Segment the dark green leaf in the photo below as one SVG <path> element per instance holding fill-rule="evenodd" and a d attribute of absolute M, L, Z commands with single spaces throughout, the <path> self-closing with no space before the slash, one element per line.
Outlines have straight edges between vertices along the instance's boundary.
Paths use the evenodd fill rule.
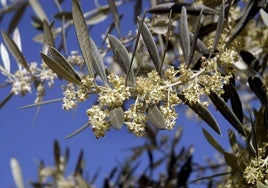
<path fill-rule="evenodd" d="M 79 154 L 79 155 L 76 165 L 74 172 L 75 177 L 76 176 L 84 174 L 83 173 L 83 167 L 84 169 L 83 161 L 84 163 L 83 158 L 83 150 L 81 150 Z"/>
<path fill-rule="evenodd" d="M 254 128 L 256 132 L 256 137 L 257 145 L 260 146 L 265 142 L 267 142 L 268 138 L 268 126 L 266 120 L 267 116 L 266 111 L 264 107 L 262 107 L 257 113 L 256 111 L 254 126 Z"/>
<path fill-rule="evenodd" d="M 120 66 L 122 69 L 126 74 L 129 72 L 129 77 L 132 82 L 134 82 L 135 78 L 134 76 L 133 69 L 134 68 L 130 67 L 131 65 L 131 63 L 128 51 L 127 50 L 123 44 L 122 45 L 121 41 L 114 36 L 112 35 L 108 35 L 109 42 L 112 50 L 114 54 L 114 57 L 116 61 Z"/>
<path fill-rule="evenodd" d="M 96 45 L 94 41 L 90 38 L 91 51 L 93 63 L 93 67 L 94 69 L 101 78 L 103 82 L 107 85 L 108 85 L 108 82 L 107 77 L 105 71 L 104 63 Z"/>
<path fill-rule="evenodd" d="M 73 16 L 71 12 L 63 12 L 65 11 L 57 13 L 54 15 L 54 18 L 62 20 L 62 19 L 67 20 L 72 20 L 73 18 Z"/>
<path fill-rule="evenodd" d="M 124 116 L 124 112 L 122 108 L 123 107 L 118 107 L 116 108 L 115 108 L 110 111 L 109 118 L 110 121 L 112 126 L 117 129 L 121 129 L 125 119 Z"/>
<path fill-rule="evenodd" d="M 206 139 L 213 147 L 214 148 L 219 152 L 222 154 L 224 154 L 225 151 L 224 150 L 218 143 L 211 135 L 210 133 L 203 128 L 202 129 L 203 135 L 204 135 Z"/>
<path fill-rule="evenodd" d="M 30 72 L 29 66 L 28 65 L 22 53 L 19 49 L 15 42 L 13 40 L 6 32 L 2 31 L 2 36 L 6 45 L 11 53 L 14 57 L 16 59 L 17 63 L 21 64 L 24 68 Z"/>
<path fill-rule="evenodd" d="M 260 63 L 259 62 L 251 53 L 247 51 L 241 50 L 239 53 L 239 54 L 245 63 L 250 67 L 256 71 L 259 72 L 260 67 Z"/>
<path fill-rule="evenodd" d="M 11 99 L 14 94 L 14 92 L 10 92 L 0 103 L 0 109 Z"/>
<path fill-rule="evenodd" d="M 167 129 L 166 125 L 166 121 L 162 114 L 157 106 L 152 106 L 154 107 L 149 107 L 147 112 L 148 116 L 149 119 L 152 124 L 159 129 Z"/>
<path fill-rule="evenodd" d="M 196 39 L 195 40 L 196 34 L 194 36 L 194 34 L 190 32 L 190 35 L 191 45 L 193 49 L 205 55 L 209 54 L 209 50 L 205 44 L 199 39 L 198 38 Z M 195 44 L 194 46 L 194 42 L 196 40 Z"/>
<path fill-rule="evenodd" d="M 81 127 L 72 133 L 65 137 L 65 139 L 67 139 L 71 138 L 75 136 L 84 130 L 88 127 L 88 123 L 85 124 Z"/>
<path fill-rule="evenodd" d="M 57 140 L 55 140 L 54 143 L 54 158 L 55 164 L 58 170 L 60 170 L 61 161 L 60 157 L 61 159 L 61 153 L 59 144 Z"/>
<path fill-rule="evenodd" d="M 52 47 L 56 46 L 54 44 L 54 38 L 52 33 L 51 28 L 47 21 L 45 20 L 43 21 L 44 37 L 44 45 L 46 45 L 46 47 L 52 46 Z"/>
<path fill-rule="evenodd" d="M 42 53 L 41 52 L 41 56 L 43 60 L 47 65 L 47 66 L 55 72 L 58 76 L 63 78 L 75 84 L 79 85 L 81 84 L 80 80 L 69 72 L 62 66 L 46 55 Z"/>
<path fill-rule="evenodd" d="M 264 103 L 265 105 L 266 96 L 266 92 L 265 87 L 262 81 L 259 77 L 249 77 L 248 79 L 248 83 L 251 89 L 259 99 L 263 105 Z"/>
<path fill-rule="evenodd" d="M 236 153 L 238 150 L 239 149 L 238 146 L 237 140 L 235 135 L 233 131 L 229 129 L 228 132 L 229 142 L 233 152 Z"/>
<path fill-rule="evenodd" d="M 239 164 L 238 165 L 238 160 L 236 156 L 230 153 L 226 152 L 224 152 L 224 157 L 227 165 L 229 165 L 232 169 L 232 170 L 240 173 L 243 174 L 243 170 Z"/>
<path fill-rule="evenodd" d="M 222 3 L 219 16 L 218 22 L 216 30 L 216 32 L 214 40 L 213 46 L 210 53 L 210 57 L 212 56 L 216 49 L 220 38 L 220 36 L 223 31 L 225 20 L 225 4 L 223 0 L 222 1 Z"/>
<path fill-rule="evenodd" d="M 182 136 L 183 130 L 183 126 L 179 126 L 175 133 L 174 138 L 172 141 L 172 147 L 175 148 L 175 147 L 181 138 Z"/>
<path fill-rule="evenodd" d="M 246 133 L 243 126 L 237 117 L 232 111 L 222 98 L 217 95 L 217 94 L 212 91 L 211 91 L 209 95 L 209 96 L 213 103 L 224 117 L 241 135 L 246 136 Z"/>
<path fill-rule="evenodd" d="M 81 79 L 79 75 L 77 74 L 75 70 L 72 66 L 58 50 L 53 47 L 50 46 L 49 49 L 49 51 L 51 55 L 53 60 L 59 65 L 66 70 L 69 74 L 80 82 L 81 82 Z"/>
<path fill-rule="evenodd" d="M 232 108 L 232 109 L 234 113 L 242 124 L 243 124 L 243 110 L 241 101 L 239 96 L 233 84 L 231 83 L 227 85 L 226 85 L 228 92 L 228 96 L 229 96 Z"/>
<path fill-rule="evenodd" d="M 16 12 L 12 18 L 8 27 L 8 33 L 11 34 L 17 26 L 19 23 L 21 19 L 22 18 L 28 4 L 27 2 L 22 2 L 19 6 Z"/>
<path fill-rule="evenodd" d="M 82 52 L 83 57 L 85 61 L 89 74 L 92 77 L 94 77 L 93 64 L 92 66 L 93 59 L 91 51 L 90 38 L 89 40 L 88 30 L 83 14 L 79 4 L 78 0 L 73 0 L 72 2 L 72 6 L 73 20 L 79 45 Z"/>
<path fill-rule="evenodd" d="M 179 98 L 187 104 L 195 113 L 211 127 L 214 131 L 220 135 L 221 135 L 221 131 L 219 126 L 212 114 L 208 111 L 208 109 L 201 104 L 197 102 L 193 104 L 194 103 L 188 103 L 190 102 L 186 100 L 184 96 L 179 94 Z"/>
<path fill-rule="evenodd" d="M 190 45 L 191 41 L 190 40 L 190 35 L 188 27 L 187 14 L 185 7 L 182 7 L 180 23 L 180 36 L 179 34 L 180 43 L 183 53 L 184 59 L 186 64 L 189 65 L 190 55 L 190 50 L 191 52 Z"/>
<path fill-rule="evenodd" d="M 117 31 L 120 37 L 121 34 L 120 33 L 120 21 L 118 12 L 117 7 L 114 0 L 108 0 L 110 10 L 113 17 L 114 23 Z"/>
<path fill-rule="evenodd" d="M 141 20 L 139 20 L 140 24 L 141 32 L 142 37 L 150 55 L 151 59 L 152 59 L 156 69 L 159 74 L 161 75 L 161 69 L 160 71 L 161 65 L 161 59 L 160 59 L 158 50 L 156 44 L 150 31 L 146 24 Z"/>

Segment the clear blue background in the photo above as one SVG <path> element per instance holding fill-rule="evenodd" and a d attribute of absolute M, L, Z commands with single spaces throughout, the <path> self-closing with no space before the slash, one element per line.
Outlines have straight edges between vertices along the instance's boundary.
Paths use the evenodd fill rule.
<path fill-rule="evenodd" d="M 117 164 L 123 161 L 131 153 L 124 149 L 144 143 L 144 139 L 135 137 L 124 128 L 120 131 L 111 131 L 107 133 L 106 137 L 100 139 L 96 139 L 90 129 L 87 129 L 75 137 L 68 140 L 63 139 L 69 134 L 87 122 L 87 117 L 85 111 L 90 104 L 81 104 L 76 111 L 66 112 L 61 109 L 61 102 L 42 106 L 38 114 L 35 119 L 36 108 L 22 110 L 18 110 L 19 107 L 29 104 L 32 104 L 35 98 L 35 90 L 30 94 L 25 97 L 17 96 L 12 98 L 0 112 L 0 187 L 15 187 L 10 168 L 10 160 L 13 156 L 18 160 L 21 166 L 23 174 L 24 182 L 27 188 L 31 179 L 33 181 L 37 179 L 38 160 L 44 160 L 45 164 L 53 166 L 53 143 L 56 138 L 59 141 L 62 151 L 69 146 L 71 153 L 69 165 L 68 163 L 67 175 L 71 173 L 74 168 L 80 150 L 84 149 L 84 157 L 86 161 L 86 171 L 92 177 L 95 172 L 100 168 L 101 169 L 98 184 L 102 178 L 108 176 L 110 170 Z M 184 146 L 188 147 L 192 145 L 195 147 L 194 161 L 205 163 L 206 157 L 214 157 L 215 152 L 205 140 L 202 134 L 201 127 L 204 127 L 212 133 L 221 144 L 227 145 L 227 138 L 226 127 L 230 129 L 230 125 L 220 117 L 216 116 L 223 129 L 223 136 L 221 137 L 214 134 L 208 126 L 204 123 L 199 122 L 195 119 L 191 121 L 185 118 L 185 107 L 179 108 L 179 118 L 176 126 L 183 126 L 184 132 L 182 139 L 178 145 L 178 149 Z M 23 52 L 28 62 L 36 61 L 40 64 L 40 58 L 39 53 L 41 49 L 41 45 L 33 42 L 32 37 L 39 33 L 31 27 L 30 17 L 34 12 L 28 7 L 19 28 L 22 38 L 22 44 Z M 127 34 L 128 30 L 135 32 L 136 27 L 133 23 L 133 2 L 119 8 L 119 12 L 124 15 L 121 25 L 124 34 Z M 90 33 L 91 37 L 95 40 L 97 44 L 101 43 L 100 33 L 104 33 L 108 25 L 112 22 L 111 17 L 105 21 L 95 26 Z M 57 11 L 52 1 L 42 1 L 42 5 L 50 20 Z M 56 84 L 53 90 L 48 90 L 47 95 L 45 99 L 50 99 L 62 97 L 60 87 L 61 82 Z M 72 29 L 68 34 L 68 50 L 78 50 L 75 34 Z M 84 12 L 95 8 L 93 1 L 82 1 L 82 8 Z M 0 25 L 2 30 L 6 30 L 11 16 L 6 16 Z M 0 88 L 0 98 L 1 100 L 9 93 L 10 87 L 5 88 Z M 67 0 L 64 5 L 64 10 L 71 10 L 71 1 Z M 13 58 L 11 58 L 11 65 L 13 72 L 17 66 Z M 4 82 L 5 77 L 0 74 L 0 83 Z M 163 131 L 167 134 L 173 135 L 175 131 Z M 145 164 L 148 164 L 145 156 L 144 158 Z M 101 5 L 107 1 L 100 1 Z M 1 37 L 0 41 L 3 41 Z"/>

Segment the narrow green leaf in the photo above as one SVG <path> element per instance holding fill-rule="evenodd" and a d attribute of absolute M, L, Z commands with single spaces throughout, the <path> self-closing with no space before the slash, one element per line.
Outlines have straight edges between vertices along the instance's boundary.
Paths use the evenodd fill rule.
<path fill-rule="evenodd" d="M 242 104 L 239 96 L 233 84 L 231 83 L 230 83 L 225 87 L 227 87 L 229 98 L 230 96 L 230 100 L 232 108 L 232 109 L 234 113 L 242 124 L 243 122 L 243 116 L 244 118 Z"/>
<path fill-rule="evenodd" d="M 69 139 L 75 136 L 84 130 L 88 127 L 88 123 L 85 124 L 81 127 L 72 133 L 65 137 L 65 139 Z"/>
<path fill-rule="evenodd" d="M 76 77 L 75 77 L 62 66 L 46 55 L 42 53 L 41 52 L 41 56 L 43 60 L 47 65 L 50 69 L 52 69 L 58 76 L 63 78 L 75 84 L 80 85 L 81 85 L 81 84 L 80 80 Z"/>
<path fill-rule="evenodd" d="M 224 150 L 212 136 L 210 133 L 203 128 L 202 129 L 203 135 L 204 135 L 206 139 L 213 147 L 214 148 L 219 152 L 222 154 L 224 154 L 225 151 Z"/>
<path fill-rule="evenodd" d="M 188 102 L 183 95 L 178 94 L 179 98 L 187 104 L 195 113 L 211 127 L 214 131 L 220 135 L 221 135 L 221 131 L 219 126 L 217 122 L 213 116 L 208 110 L 208 109 L 201 104 L 197 102 L 193 104 Z"/>
<path fill-rule="evenodd" d="M 188 63 L 189 65 L 190 55 L 190 50 L 191 52 L 190 45 L 190 35 L 188 27 L 187 14 L 185 7 L 182 7 L 180 23 L 180 36 L 179 34 L 180 43 L 183 53 L 184 59 L 187 65 Z"/>
<path fill-rule="evenodd" d="M 93 65 L 92 64 L 93 59 L 91 51 L 90 38 L 89 40 L 88 30 L 83 14 L 79 4 L 78 0 L 73 0 L 72 2 L 72 6 L 73 20 L 79 45 L 82 52 L 83 57 L 85 61 L 89 74 L 92 77 L 94 77 Z"/>
<path fill-rule="evenodd" d="M 110 10 L 108 6 L 101 6 L 99 7 L 94 10 L 93 10 L 87 14 L 88 16 L 88 18 L 86 20 L 86 24 L 90 25 L 94 25 L 99 23 L 102 22 L 108 18 L 108 13 L 109 15 Z"/>
<path fill-rule="evenodd" d="M 57 19 L 62 20 L 63 19 L 67 21 L 68 20 L 72 20 L 73 18 L 72 13 L 68 11 L 61 11 L 63 12 L 59 12 L 54 15 L 54 18 Z"/>
<path fill-rule="evenodd" d="M 41 22 L 44 20 L 48 20 L 46 15 L 39 2 L 37 1 L 39 0 L 29 0 L 30 4 L 34 11 L 37 16 Z"/>
<path fill-rule="evenodd" d="M 22 2 L 22 4 L 20 4 L 17 10 L 12 18 L 8 27 L 8 33 L 11 34 L 17 26 L 22 18 L 28 4 L 27 2 Z"/>
<path fill-rule="evenodd" d="M 108 85 L 107 74 L 106 76 L 105 70 L 104 63 L 100 53 L 98 50 L 98 49 L 94 41 L 90 38 L 91 52 L 93 60 L 93 67 L 94 69 L 101 78 L 103 82 L 107 85 Z"/>
<path fill-rule="evenodd" d="M 148 50 L 150 56 L 153 62 L 158 73 L 161 75 L 161 69 L 160 71 L 161 65 L 161 59 L 160 59 L 158 50 L 155 42 L 152 35 L 147 26 L 143 21 L 144 20 L 139 20 L 139 22 L 141 30 L 141 34 L 144 41 L 145 45 Z"/>
<path fill-rule="evenodd" d="M 224 154 L 225 162 L 226 160 L 227 165 L 229 165 L 232 169 L 233 170 L 242 174 L 243 174 L 243 170 L 239 164 L 238 165 L 238 160 L 236 156 L 233 154 L 226 152 L 222 153 Z"/>
<path fill-rule="evenodd" d="M 66 59 L 58 50 L 51 46 L 49 47 L 49 51 L 51 55 L 53 60 L 59 65 L 66 70 L 69 74 L 80 82 L 81 80 L 80 76 L 78 75 L 73 67 Z"/>
<path fill-rule="evenodd" d="M 123 44 L 122 45 L 121 41 L 114 36 L 112 35 L 108 35 L 109 43 L 113 52 L 115 60 L 119 64 L 122 69 L 126 74 L 129 73 L 129 77 L 132 82 L 134 82 L 135 78 L 134 76 L 133 69 L 131 66 L 131 62 L 128 51 L 127 50 Z"/>
<path fill-rule="evenodd" d="M 83 167 L 84 166 L 83 163 L 83 150 L 81 150 L 79 154 L 79 155 L 76 165 L 74 172 L 74 176 L 78 176 L 82 175 Z"/>
<path fill-rule="evenodd" d="M 14 92 L 10 92 L 1 102 L 0 100 L 0 110 L 3 106 L 4 107 L 5 104 L 11 99 L 14 94 Z"/>
<path fill-rule="evenodd" d="M 63 100 L 63 98 L 56 98 L 58 99 L 53 99 L 40 102 L 28 105 L 23 106 L 17 109 L 25 109 L 39 106 L 53 103 L 58 102 Z"/>
<path fill-rule="evenodd" d="M 157 106 L 152 106 L 154 107 L 149 107 L 147 112 L 148 116 L 148 117 L 150 121 L 156 128 L 161 129 L 167 129 L 166 125 L 166 121 L 162 114 Z"/>
<path fill-rule="evenodd" d="M 28 65 L 22 53 L 19 49 L 15 42 L 13 40 L 6 32 L 2 31 L 2 36 L 7 47 L 16 60 L 17 62 L 17 63 L 21 64 L 24 68 L 30 72 L 29 66 Z"/>
<path fill-rule="evenodd" d="M 23 179 L 21 169 L 18 161 L 16 160 L 18 159 L 13 158 L 12 157 L 10 161 L 11 173 L 12 171 L 13 178 L 17 187 L 18 188 L 24 188 Z"/>
<path fill-rule="evenodd" d="M 61 158 L 60 160 L 61 154 L 60 147 L 58 142 L 56 139 L 54 142 L 54 161 L 57 168 L 57 170 L 59 170 L 61 163 Z"/>
<path fill-rule="evenodd" d="M 119 107 L 112 109 L 110 112 L 109 117 L 109 121 L 110 121 L 112 126 L 117 129 L 121 129 L 123 124 L 125 120 L 124 116 L 124 112 L 122 108 L 123 107 Z"/>
<path fill-rule="evenodd" d="M 46 47 L 52 46 L 52 47 L 56 46 L 54 44 L 54 38 L 52 33 L 51 28 L 47 21 L 45 20 L 43 21 L 44 37 L 44 45 L 46 45 Z"/>
<path fill-rule="evenodd" d="M 215 93 L 212 90 L 209 95 L 209 96 L 213 103 L 224 117 L 241 135 L 246 136 L 246 133 L 243 126 L 237 117 L 232 111 L 224 100 Z"/>
<path fill-rule="evenodd" d="M 117 7 L 114 0 L 108 0 L 110 10 L 113 17 L 114 23 L 117 31 L 120 37 L 121 34 L 120 33 L 120 21 L 118 12 Z"/>
<path fill-rule="evenodd" d="M 209 56 L 211 57 L 215 51 L 217 47 L 220 37 L 221 34 L 223 30 L 225 21 L 225 5 L 224 0 L 222 0 L 222 4 L 221 6 L 220 13 L 217 26 L 216 31 L 215 37 L 214 39 L 214 43 Z"/>
<path fill-rule="evenodd" d="M 233 131 L 229 129 L 228 132 L 228 134 L 229 142 L 233 152 L 236 153 L 238 150 L 238 145 L 236 137 Z"/>

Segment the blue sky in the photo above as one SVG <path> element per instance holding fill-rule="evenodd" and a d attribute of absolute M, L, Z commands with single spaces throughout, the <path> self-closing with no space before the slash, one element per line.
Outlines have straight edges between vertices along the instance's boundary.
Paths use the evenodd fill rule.
<path fill-rule="evenodd" d="M 125 128 L 119 131 L 109 131 L 105 138 L 96 139 L 90 129 L 87 129 L 75 137 L 68 140 L 64 139 L 66 136 L 84 124 L 88 120 L 85 111 L 88 104 L 84 104 L 78 107 L 76 111 L 66 112 L 61 109 L 61 102 L 42 106 L 35 120 L 36 108 L 18 110 L 19 107 L 29 104 L 32 104 L 35 98 L 35 92 L 24 97 L 18 96 L 13 97 L 0 112 L 1 123 L 0 140 L 0 187 L 15 187 L 10 170 L 10 158 L 15 157 L 19 162 L 22 169 L 25 185 L 31 180 L 36 180 L 36 173 L 38 168 L 37 161 L 42 159 L 47 165 L 53 165 L 53 143 L 56 138 L 59 142 L 62 150 L 68 146 L 71 152 L 69 167 L 67 174 L 74 168 L 80 150 L 83 149 L 86 162 L 86 169 L 92 177 L 97 169 L 101 168 L 102 177 L 108 175 L 109 170 L 129 155 L 124 149 L 140 144 L 144 142 L 143 138 L 138 138 L 129 133 Z M 227 144 L 227 135 L 226 130 L 223 130 L 223 137 L 215 135 L 205 123 L 198 122 L 196 119 L 191 121 L 184 117 L 185 107 L 179 108 L 179 117 L 177 126 L 183 126 L 184 130 L 184 134 L 178 147 L 186 146 L 195 146 L 194 161 L 204 162 L 207 156 L 212 156 L 216 153 L 206 141 L 202 135 L 201 127 L 204 127 L 211 132 L 220 143 Z M 28 8 L 27 13 L 23 18 L 22 24 L 18 25 L 22 38 L 22 46 L 25 57 L 29 62 L 34 61 L 40 62 L 40 58 L 39 53 L 41 49 L 41 45 L 32 41 L 32 37 L 38 33 L 31 28 L 31 24 L 29 20 L 32 11 Z M 133 4 L 128 5 L 119 9 L 124 15 L 122 26 L 125 35 L 130 28 L 134 32 L 133 16 L 130 12 Z M 109 19 L 103 23 L 96 26 L 91 32 L 91 36 L 96 43 L 100 43 L 100 38 L 99 34 L 104 32 L 107 26 L 111 21 Z M 75 34 L 69 32 L 68 50 L 78 50 Z M 56 10 L 52 1 L 47 1 L 47 5 L 42 4 L 44 8 L 48 13 L 50 19 Z M 46 99 L 51 99 L 61 97 L 60 89 L 48 90 Z M 223 129 L 230 128 L 229 124 L 218 115 L 217 118 Z M 5 88 L 0 88 L 0 99 L 2 99 L 9 93 L 10 87 Z M 87 1 L 83 7 L 84 11 L 94 8 L 93 1 Z M 8 21 L 11 17 L 7 17 L 1 22 L 0 27 L 2 30 L 6 30 Z M 65 2 L 66 10 L 70 10 L 70 1 Z M 13 71 L 16 66 L 15 62 L 12 58 L 11 65 Z M 174 131 L 165 131 L 166 134 L 174 134 Z M 3 81 L 4 77 L 0 75 L 1 84 Z M 59 83 L 54 87 L 60 87 Z M 3 42 L 1 37 L 0 42 Z"/>

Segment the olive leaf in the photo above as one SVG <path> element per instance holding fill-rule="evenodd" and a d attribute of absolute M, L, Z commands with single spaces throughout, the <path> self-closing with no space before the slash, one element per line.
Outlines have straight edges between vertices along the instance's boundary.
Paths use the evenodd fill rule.
<path fill-rule="evenodd" d="M 55 72 L 58 76 L 63 78 L 70 82 L 75 84 L 77 85 L 81 85 L 81 80 L 76 76 L 64 68 L 61 64 L 57 62 L 53 59 L 46 55 L 47 54 L 40 53 L 43 60 L 47 65 L 47 66 Z"/>
<path fill-rule="evenodd" d="M 7 30 L 10 35 L 15 29 L 18 25 L 21 19 L 22 18 L 27 6 L 28 6 L 28 3 L 26 2 L 22 2 L 17 9 L 11 20 Z"/>
<path fill-rule="evenodd" d="M 232 111 L 224 100 L 215 93 L 212 91 L 211 90 L 209 96 L 211 100 L 216 107 L 229 123 L 238 131 L 241 135 L 246 136 L 246 134 L 245 130 L 243 126 L 237 117 Z"/>
<path fill-rule="evenodd" d="M 204 135 L 206 139 L 210 144 L 214 148 L 219 152 L 222 154 L 224 154 L 225 151 L 224 150 L 212 136 L 210 133 L 203 128 L 202 129 L 203 135 Z"/>
<path fill-rule="evenodd" d="M 78 0 L 72 0 L 72 6 L 73 20 L 77 38 L 85 62 L 90 76 L 93 77 L 94 77 L 93 65 L 92 66 L 93 59 L 91 51 L 91 47 L 90 40 L 88 34 L 88 29 L 81 9 L 79 4 Z"/>
<path fill-rule="evenodd" d="M 52 46 L 52 47 L 56 46 L 54 44 L 54 38 L 52 33 L 51 28 L 47 21 L 45 20 L 43 21 L 44 37 L 44 45 L 46 45 L 46 47 Z"/>
<path fill-rule="evenodd" d="M 114 22 L 117 32 L 119 35 L 119 36 L 121 35 L 120 32 L 120 21 L 117 7 L 114 0 L 108 0 L 109 6 Z"/>
<path fill-rule="evenodd" d="M 6 45 L 8 49 L 14 57 L 15 58 L 17 63 L 21 64 L 26 70 L 30 72 L 30 70 L 29 66 L 22 53 L 16 44 L 13 40 L 6 32 L 2 31 L 2 36 Z"/>
<path fill-rule="evenodd" d="M 233 170 L 238 172 L 242 174 L 243 174 L 243 170 L 241 166 L 240 165 L 239 163 L 238 165 L 238 160 L 236 156 L 233 154 L 226 152 L 222 153 L 224 154 L 224 157 L 227 165 L 229 165 L 232 169 Z"/>
<path fill-rule="evenodd" d="M 236 153 L 237 152 L 239 148 L 237 147 L 239 147 L 237 141 L 236 137 L 234 133 L 230 128 L 228 131 L 228 134 L 229 142 L 233 152 Z"/>
<path fill-rule="evenodd" d="M 146 47 L 153 62 L 158 73 L 161 75 L 161 69 L 160 71 L 161 65 L 161 59 L 160 59 L 158 50 L 155 42 L 152 35 L 147 26 L 143 21 L 144 20 L 139 20 L 140 30 L 141 28 L 141 34 Z"/>
<path fill-rule="evenodd" d="M 109 114 L 109 119 L 112 126 L 117 129 L 121 129 L 123 124 L 125 120 L 124 116 L 124 112 L 122 108 L 123 107 L 118 107 L 113 109 L 112 109 Z"/>
<path fill-rule="evenodd" d="M 86 124 L 85 124 L 81 127 L 75 131 L 65 137 L 65 139 L 67 139 L 71 138 L 75 136 L 87 128 L 89 125 L 87 122 Z"/>
<path fill-rule="evenodd" d="M 149 107 L 147 113 L 149 119 L 152 124 L 159 129 L 167 129 L 166 125 L 166 121 L 164 117 L 163 116 L 163 115 L 157 106 L 152 106 L 154 107 Z"/>
<path fill-rule="evenodd" d="M 0 109 L 13 97 L 14 93 L 15 92 L 11 92 L 1 101 L 0 102 Z"/>
<path fill-rule="evenodd" d="M 11 170 L 13 177 L 15 183 L 18 188 L 24 188 L 23 178 L 22 175 L 21 168 L 19 164 L 19 163 L 16 158 L 11 158 L 10 163 Z"/>
<path fill-rule="evenodd" d="M 250 88 L 255 94 L 259 99 L 263 105 L 264 103 L 265 105 L 266 97 L 267 97 L 265 87 L 262 81 L 259 77 L 249 77 L 248 79 L 248 83 L 250 87 Z"/>
<path fill-rule="evenodd" d="M 60 171 L 61 159 L 61 154 L 60 147 L 58 141 L 54 141 L 54 156 L 55 166 L 56 166 L 58 171 Z"/>
<path fill-rule="evenodd" d="M 180 43 L 182 50 L 184 58 L 186 64 L 189 65 L 190 55 L 190 50 L 191 52 L 190 45 L 191 41 L 190 40 L 190 33 L 188 28 L 187 13 L 185 7 L 182 7 L 180 23 L 180 33 L 179 37 Z"/>
<path fill-rule="evenodd" d="M 40 21 L 43 22 L 43 20 L 48 20 L 46 15 L 39 2 L 37 1 L 39 0 L 29 0 L 29 2 L 35 13 Z"/>
<path fill-rule="evenodd" d="M 178 97 L 188 105 L 195 113 L 211 127 L 214 131 L 220 135 L 221 135 L 221 131 L 219 126 L 217 122 L 213 116 L 208 110 L 206 107 L 205 107 L 200 103 L 199 102 L 191 103 L 188 101 L 186 99 L 183 94 L 178 94 Z"/>
<path fill-rule="evenodd" d="M 126 74 L 129 73 L 129 76 L 128 76 L 133 83 L 135 79 L 134 75 L 133 70 L 133 69 L 131 66 L 131 62 L 128 51 L 127 50 L 123 44 L 122 45 L 121 41 L 114 36 L 109 34 L 108 36 L 109 42 L 110 45 L 114 55 L 114 57 L 116 61 L 122 69 Z"/>

